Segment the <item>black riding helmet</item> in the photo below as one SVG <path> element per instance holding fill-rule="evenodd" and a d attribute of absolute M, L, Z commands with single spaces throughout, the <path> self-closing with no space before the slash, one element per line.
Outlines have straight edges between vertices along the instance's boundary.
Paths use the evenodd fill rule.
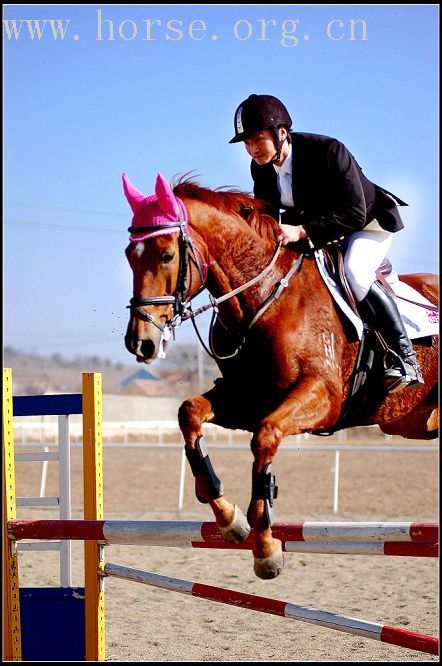
<path fill-rule="evenodd" d="M 250 135 L 265 129 L 272 129 L 276 131 L 276 128 L 282 125 L 290 129 L 292 124 L 292 120 L 286 108 L 279 99 L 270 95 L 260 95 L 252 94 L 240 104 L 235 113 L 234 118 L 234 126 L 235 136 L 231 139 L 229 143 L 236 143 L 246 140 Z"/>

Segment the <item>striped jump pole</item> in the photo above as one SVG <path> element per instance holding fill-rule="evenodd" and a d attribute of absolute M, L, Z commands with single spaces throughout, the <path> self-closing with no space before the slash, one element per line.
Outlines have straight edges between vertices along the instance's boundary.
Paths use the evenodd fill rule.
<path fill-rule="evenodd" d="M 175 578 L 115 564 L 107 563 L 100 575 L 111 576 L 126 580 L 130 580 L 154 587 L 165 589 L 205 599 L 248 609 L 276 615 L 313 624 L 410 649 L 436 655 L 438 654 L 438 638 L 390 626 L 370 622 L 308 607 L 217 587 Z"/>
<path fill-rule="evenodd" d="M 438 557 L 438 523 L 275 523 L 272 528 L 274 536 L 282 540 L 283 551 L 305 553 L 434 557 Z M 213 522 L 159 521 L 88 521 L 74 520 L 68 521 L 46 520 L 33 521 L 15 520 L 8 524 L 9 537 L 16 539 L 64 539 L 93 540 L 106 544 L 133 545 L 155 545 L 203 548 L 238 549 L 251 549 L 254 542 L 253 530 L 243 544 L 227 544 Z"/>

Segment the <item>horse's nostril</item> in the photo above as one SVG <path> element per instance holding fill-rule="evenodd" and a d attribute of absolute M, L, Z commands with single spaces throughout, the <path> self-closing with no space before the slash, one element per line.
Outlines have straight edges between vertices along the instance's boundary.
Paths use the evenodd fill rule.
<path fill-rule="evenodd" d="M 154 343 L 150 340 L 144 340 L 141 344 L 140 348 L 143 356 L 145 357 L 143 358 L 151 358 L 154 352 L 155 348 L 155 347 Z"/>
<path fill-rule="evenodd" d="M 125 339 L 125 344 L 126 348 L 130 353 L 134 353 L 135 349 L 133 343 L 132 336 L 127 333 L 126 332 Z"/>

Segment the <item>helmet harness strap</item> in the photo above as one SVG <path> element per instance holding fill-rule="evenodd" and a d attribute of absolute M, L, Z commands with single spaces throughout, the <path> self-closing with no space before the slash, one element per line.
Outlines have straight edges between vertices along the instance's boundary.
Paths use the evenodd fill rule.
<path fill-rule="evenodd" d="M 281 154 L 282 150 L 284 144 L 287 139 L 287 135 L 284 139 L 279 139 L 278 128 L 272 128 L 275 136 L 275 140 L 276 152 L 275 157 L 271 159 L 269 163 L 271 164 L 279 162 L 281 158 Z"/>

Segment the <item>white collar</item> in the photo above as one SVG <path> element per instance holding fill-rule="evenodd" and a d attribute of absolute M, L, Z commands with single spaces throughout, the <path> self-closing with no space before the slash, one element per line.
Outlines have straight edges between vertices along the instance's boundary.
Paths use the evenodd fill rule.
<path fill-rule="evenodd" d="M 280 175 L 283 173 L 287 172 L 291 177 L 292 173 L 292 145 L 290 142 L 289 147 L 289 151 L 282 165 L 280 166 L 273 164 L 273 166 L 277 174 Z"/>

